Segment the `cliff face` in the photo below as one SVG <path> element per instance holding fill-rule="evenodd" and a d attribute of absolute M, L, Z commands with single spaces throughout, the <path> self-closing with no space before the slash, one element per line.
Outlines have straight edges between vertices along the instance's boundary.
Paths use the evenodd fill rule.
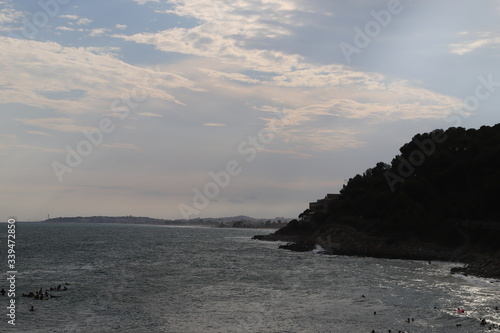
<path fill-rule="evenodd" d="M 262 238 L 269 240 L 279 240 L 295 242 L 282 247 L 305 252 L 319 243 L 329 254 L 335 254 L 410 259 L 456 261 L 470 264 L 462 272 L 476 275 L 500 278 L 500 199 L 500 124 L 492 127 L 483 126 L 479 130 L 458 128 L 451 128 L 445 131 L 439 130 L 414 136 L 412 141 L 400 148 L 401 154 L 396 156 L 390 165 L 381 162 L 361 175 L 357 175 L 350 179 L 340 192 L 340 196 L 331 202 L 326 213 L 315 214 L 306 221 L 293 221 L 272 235 Z"/>

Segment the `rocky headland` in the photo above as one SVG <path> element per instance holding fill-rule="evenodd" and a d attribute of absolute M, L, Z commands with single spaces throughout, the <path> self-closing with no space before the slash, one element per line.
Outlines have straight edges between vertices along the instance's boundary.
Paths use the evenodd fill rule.
<path fill-rule="evenodd" d="M 420 242 L 416 239 L 411 240 L 397 241 L 392 238 L 369 236 L 349 226 L 333 224 L 323 230 L 315 232 L 310 235 L 288 233 L 286 229 L 267 235 L 256 235 L 252 239 L 268 241 L 279 241 L 288 243 L 279 246 L 280 248 L 298 252 L 305 252 L 312 251 L 318 245 L 324 249 L 325 254 L 395 259 L 456 262 L 458 266 L 451 269 L 451 273 L 470 275 L 481 277 L 500 279 L 500 260 L 494 256 L 477 253 L 465 247 L 451 248 L 437 244 Z"/>
<path fill-rule="evenodd" d="M 391 164 L 380 162 L 362 174 L 352 177 L 338 194 L 329 194 L 325 198 L 312 203 L 300 216 L 272 234 L 253 237 L 260 240 L 289 242 L 281 248 L 297 251 L 310 251 L 318 244 L 329 254 L 432 261 L 437 260 L 461 263 L 459 267 L 452 269 L 452 273 L 468 274 L 483 277 L 500 279 L 500 193 L 500 124 L 490 127 L 486 126 L 476 129 L 453 128 L 415 135 L 411 141 L 400 148 L 400 154 L 394 157 Z"/>

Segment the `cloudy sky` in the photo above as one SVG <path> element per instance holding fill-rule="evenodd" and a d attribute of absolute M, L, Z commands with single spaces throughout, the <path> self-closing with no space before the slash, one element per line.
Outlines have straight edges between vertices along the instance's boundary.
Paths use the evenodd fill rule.
<path fill-rule="evenodd" d="M 129 215 L 165 218 L 232 216 L 242 214 L 258 217 L 296 217 L 310 202 L 340 190 L 345 180 L 381 161 L 388 162 L 414 134 L 454 126 L 477 127 L 499 123 L 500 87 L 500 4 L 496 1 L 439 0 L 366 0 L 362 1 L 318 0 L 62 0 L 18 1 L 4 0 L 0 2 L 0 163 L 1 179 L 0 208 L 3 220 L 13 216 L 21 220 L 41 220 L 49 216 Z"/>

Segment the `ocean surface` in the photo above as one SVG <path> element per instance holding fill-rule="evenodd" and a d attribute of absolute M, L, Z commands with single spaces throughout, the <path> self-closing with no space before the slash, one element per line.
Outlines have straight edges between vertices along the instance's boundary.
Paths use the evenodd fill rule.
<path fill-rule="evenodd" d="M 422 332 L 500 332 L 481 325 L 479 317 L 500 325 L 500 312 L 495 311 L 496 306 L 500 307 L 500 281 L 449 274 L 451 263 L 392 260 L 324 255 L 314 252 L 296 253 L 278 249 L 278 244 L 251 240 L 252 235 L 272 232 L 263 230 L 192 228 L 137 225 L 17 223 L 16 244 L 16 306 L 16 327 L 7 324 L 8 296 L 0 296 L 2 312 L 0 331 L 13 332 L 350 332 L 356 333 L 397 331 Z M 68 287 L 68 291 L 48 292 L 61 297 L 42 301 L 19 296 L 23 294 L 60 285 Z M 0 253 L 4 261 L 0 287 L 7 289 L 7 256 L 6 237 L 2 237 Z M 457 313 L 457 307 L 466 309 L 464 314 Z M 28 311 L 32 304 L 36 311 Z"/>

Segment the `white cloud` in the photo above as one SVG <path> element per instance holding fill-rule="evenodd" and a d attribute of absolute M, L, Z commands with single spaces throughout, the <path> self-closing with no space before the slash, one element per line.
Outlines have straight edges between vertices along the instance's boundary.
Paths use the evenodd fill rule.
<path fill-rule="evenodd" d="M 75 20 L 75 21 L 79 19 L 79 16 L 75 15 L 61 15 L 58 17 L 63 18 L 70 20 Z"/>
<path fill-rule="evenodd" d="M 0 134 L 0 155 L 5 155 L 12 158 L 12 155 L 9 156 L 8 152 L 21 152 L 26 150 L 30 151 L 34 150 L 44 152 L 44 153 L 49 152 L 55 152 L 60 153 L 64 151 L 64 150 L 47 147 L 31 145 L 27 144 L 19 143 L 19 138 L 17 135 L 7 134 Z"/>
<path fill-rule="evenodd" d="M 488 47 L 500 46 L 500 36 L 494 34 L 490 32 L 483 32 L 475 33 L 465 32 L 461 32 L 457 35 L 464 38 L 469 38 L 466 40 L 461 42 L 455 43 L 449 45 L 450 51 L 452 54 L 461 55 L 475 51 L 478 49 Z"/>
<path fill-rule="evenodd" d="M 55 109 L 65 114 L 92 112 L 104 113 L 109 112 L 112 101 L 118 98 L 125 99 L 133 93 L 141 92 L 148 97 L 176 103 L 181 103 L 170 93 L 173 88 L 182 87 L 190 89 L 194 88 L 195 84 L 177 74 L 133 66 L 123 62 L 101 48 L 97 51 L 91 48 L 77 47 L 65 47 L 53 42 L 41 42 L 0 37 L 0 48 L 6 51 L 0 53 L 0 85 L 6 88 L 0 90 L 0 102 L 5 103 L 16 103 L 41 108 L 50 108 Z M 70 92 L 76 90 L 85 92 L 79 99 L 55 99 L 39 92 Z"/>
<path fill-rule="evenodd" d="M 365 144 L 363 142 L 356 138 L 358 133 L 348 129 L 312 129 L 309 131 L 293 130 L 288 133 L 292 140 L 297 137 L 296 144 L 297 142 L 299 150 L 301 147 L 306 151 L 330 151 L 344 149 L 357 148 Z"/>
<path fill-rule="evenodd" d="M 26 130 L 25 132 L 29 134 L 35 135 L 48 136 L 54 136 L 45 132 L 39 131 Z"/>
<path fill-rule="evenodd" d="M 38 119 L 14 119 L 17 121 L 25 125 L 56 131 L 67 132 L 80 132 L 86 130 L 91 130 L 94 128 L 84 126 L 80 126 L 76 124 L 74 119 L 68 118 L 40 118 Z"/>
<path fill-rule="evenodd" d="M 288 107 L 296 109 L 295 98 L 300 105 L 300 109 L 307 107 L 309 112 L 323 113 L 322 109 L 335 107 L 340 99 L 365 102 L 360 102 L 364 110 L 360 112 L 360 105 L 352 104 L 353 109 L 348 116 L 367 114 L 369 107 L 376 106 L 375 110 L 386 108 L 385 104 L 414 106 L 417 102 L 424 106 L 436 104 L 443 108 L 449 107 L 457 101 L 452 98 L 415 87 L 410 83 L 387 78 L 377 73 L 365 73 L 349 69 L 341 65 L 319 65 L 306 62 L 304 58 L 296 54 L 288 54 L 277 50 L 261 49 L 247 46 L 247 40 L 269 39 L 281 35 L 287 35 L 291 33 L 286 27 L 297 21 L 304 8 L 296 1 L 271 0 L 261 1 L 241 0 L 228 4 L 206 0 L 175 0 L 175 9 L 168 11 L 180 16 L 197 18 L 201 24 L 192 28 L 177 28 L 150 34 L 145 33 L 120 37 L 126 40 L 155 45 L 160 50 L 198 56 L 198 60 L 191 61 L 190 65 L 219 82 L 223 80 L 229 80 L 256 85 L 295 88 L 316 88 L 305 96 L 301 93 L 291 96 L 283 96 L 290 91 L 282 90 L 280 98 L 288 102 Z M 430 113 L 436 116 L 435 109 L 428 112 L 411 112 L 411 117 L 426 116 Z M 245 74 L 249 70 L 267 74 L 262 76 Z M 219 65 L 212 61 L 207 61 L 202 59 L 217 59 Z M 327 106 L 312 107 L 321 103 Z M 403 107 L 397 110 L 400 114 Z M 221 61 L 227 64 L 221 66 Z M 347 113 L 347 107 L 342 113 Z M 349 103 L 343 102 L 344 107 Z"/>
<path fill-rule="evenodd" d="M 58 17 L 72 21 L 72 22 L 68 23 L 72 25 L 74 24 L 79 25 L 87 25 L 93 22 L 93 20 L 88 18 L 84 18 L 77 15 L 61 15 Z"/>
<path fill-rule="evenodd" d="M 203 126 L 210 127 L 221 127 L 226 126 L 226 124 L 218 123 L 204 123 Z"/>
<path fill-rule="evenodd" d="M 5 23 L 12 23 L 23 17 L 23 13 L 12 8 L 2 8 L 0 11 L 0 25 L 4 24 Z"/>
<path fill-rule="evenodd" d="M 149 2 L 159 3 L 158 2 L 160 1 L 158 0 L 132 0 L 135 2 L 141 5 L 145 4 Z"/>
<path fill-rule="evenodd" d="M 246 40 L 264 38 L 268 39 L 280 36 L 289 35 L 290 31 L 285 27 L 300 24 L 300 19 L 298 14 L 302 13 L 300 6 L 293 1 L 272 0 L 268 1 L 262 0 L 257 2 L 246 0 L 242 0 L 228 4 L 221 2 L 203 0 L 205 1 L 176 0 L 174 9 L 165 12 L 185 17 L 191 17 L 201 21 L 201 24 L 193 28 L 175 28 L 157 33 L 141 33 L 130 36 L 117 36 L 129 41 L 155 45 L 158 49 L 168 52 L 175 52 L 206 57 L 213 57 L 230 64 L 234 64 L 251 69 L 271 72 L 275 70 L 281 71 L 298 65 L 303 57 L 274 50 L 256 49 L 246 47 Z"/>
<path fill-rule="evenodd" d="M 115 27 L 116 28 L 120 30 L 125 30 L 127 27 L 127 25 L 123 24 L 116 24 Z"/>
<path fill-rule="evenodd" d="M 334 150 L 349 147 L 354 148 L 362 145 L 358 138 L 359 133 L 348 128 L 340 128 L 333 131 L 323 124 L 324 117 L 348 119 L 365 119 L 373 123 L 420 119 L 442 119 L 456 106 L 460 105 L 460 100 L 420 87 L 414 82 L 387 77 L 379 73 L 371 73 L 356 71 L 341 65 L 320 65 L 308 63 L 298 56 L 283 54 L 283 58 L 293 59 L 294 67 L 285 63 L 275 64 L 275 60 L 263 57 L 252 62 L 245 58 L 236 57 L 230 61 L 222 48 L 221 56 L 225 63 L 217 62 L 218 52 L 208 53 L 191 49 L 198 57 L 174 64 L 171 67 L 183 75 L 197 82 L 199 86 L 217 96 L 230 96 L 244 100 L 257 96 L 263 103 L 253 105 L 254 109 L 280 115 L 283 129 L 276 134 L 282 142 L 296 144 L 303 157 L 308 150 L 317 151 Z M 264 117 L 265 126 L 270 128 L 278 121 L 274 118 Z M 254 55 L 261 51 L 240 49 L 238 52 Z M 162 43 L 159 48 L 164 48 Z"/>
<path fill-rule="evenodd" d="M 0 153 L 2 153 L 2 150 L 8 151 L 12 151 L 16 152 L 23 151 L 25 152 L 30 151 L 39 151 L 45 153 L 62 153 L 66 152 L 62 149 L 59 149 L 55 148 L 39 146 L 24 144 L 14 144 L 8 145 L 0 144 Z"/>
<path fill-rule="evenodd" d="M 162 115 L 150 112 L 142 112 L 137 114 L 140 116 L 149 117 L 163 117 Z"/>
<path fill-rule="evenodd" d="M 78 25 L 86 25 L 92 23 L 90 22 L 94 22 L 90 19 L 86 18 L 81 18 L 75 23 Z"/>
<path fill-rule="evenodd" d="M 96 29 L 91 29 L 89 35 L 90 37 L 94 37 L 102 35 L 110 30 L 106 28 L 94 28 Z"/>
<path fill-rule="evenodd" d="M 77 29 L 70 27 L 63 26 L 59 26 L 55 28 L 57 29 L 55 30 L 68 31 L 73 31 L 77 30 Z"/>

